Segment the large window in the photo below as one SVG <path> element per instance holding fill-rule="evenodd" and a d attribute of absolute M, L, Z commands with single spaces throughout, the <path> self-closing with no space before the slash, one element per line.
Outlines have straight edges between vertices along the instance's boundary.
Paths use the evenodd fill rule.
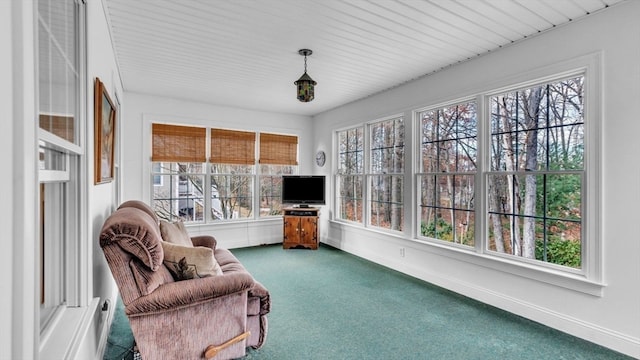
<path fill-rule="evenodd" d="M 297 173 L 297 136 L 261 133 L 257 137 L 255 132 L 164 124 L 152 124 L 153 151 L 152 158 L 152 169 L 153 207 L 160 218 L 172 221 L 180 219 L 186 222 L 199 223 L 247 219 L 280 215 L 282 207 L 281 202 L 281 183 L 282 175 Z M 261 157 L 255 158 L 258 150 Z M 211 146 L 206 146 L 207 140 Z"/>
<path fill-rule="evenodd" d="M 337 132 L 338 167 L 336 178 L 337 191 L 336 194 L 336 200 L 337 218 L 339 219 L 362 223 L 363 221 L 363 184 L 364 162 L 364 131 L 362 126 Z"/>
<path fill-rule="evenodd" d="M 403 231 L 404 221 L 404 209 L 403 205 L 404 189 L 404 146 L 405 130 L 403 117 L 395 117 L 371 123 L 364 127 L 356 127 L 336 132 L 336 142 L 338 158 L 338 165 L 336 175 L 336 218 L 342 220 L 365 224 L 369 227 L 373 227 L 399 231 Z"/>
<path fill-rule="evenodd" d="M 39 199 L 40 232 L 38 271 L 40 282 L 40 301 L 39 318 L 41 331 L 48 330 L 66 305 L 80 306 L 79 282 L 75 281 L 80 258 L 78 254 L 81 224 L 79 191 L 81 183 L 82 125 L 85 121 L 83 102 L 86 96 L 81 85 L 85 82 L 82 43 L 83 36 L 84 6 L 73 0 L 38 0 L 37 4 L 38 66 L 38 135 L 39 143 L 38 176 L 40 184 Z"/>
<path fill-rule="evenodd" d="M 153 207 L 159 218 L 169 221 L 180 219 L 185 221 L 202 222 L 205 218 L 205 188 L 206 128 L 160 124 L 153 124 L 152 129 Z"/>
<path fill-rule="evenodd" d="M 298 157 L 298 140 L 296 136 L 264 133 L 260 133 L 260 144 L 259 175 L 260 179 L 259 183 L 260 215 L 262 217 L 282 214 L 282 205 L 281 201 L 282 187 L 282 175 L 292 175 L 297 173 Z"/>
<path fill-rule="evenodd" d="M 475 233 L 474 229 L 475 219 L 475 177 L 477 166 L 477 122 L 476 105 L 474 101 L 419 112 L 418 117 L 421 143 L 420 152 L 420 171 L 417 177 L 420 190 L 419 212 L 420 216 L 420 235 L 441 240 L 470 246 L 474 245 Z"/>
<path fill-rule="evenodd" d="M 338 162 L 335 178 L 336 190 L 335 219 L 359 223 L 367 227 L 404 232 L 405 214 L 404 193 L 415 185 L 416 197 L 414 230 L 418 240 L 434 243 L 481 255 L 485 258 L 503 258 L 576 274 L 582 273 L 593 279 L 599 278 L 599 258 L 596 218 L 589 226 L 585 224 L 588 193 L 598 202 L 597 157 L 586 156 L 598 146 L 597 133 L 591 130 L 592 138 L 586 139 L 588 124 L 585 120 L 586 107 L 585 70 L 580 69 L 510 87 L 506 87 L 449 103 L 413 111 L 414 125 L 410 130 L 416 140 L 415 178 L 407 184 L 405 177 L 405 128 L 402 115 L 335 132 Z M 586 241 L 587 236 L 594 236 L 591 242 Z"/>
<path fill-rule="evenodd" d="M 402 116 L 370 124 L 369 129 L 370 140 L 369 145 L 369 172 L 368 176 L 369 184 L 369 224 L 372 226 L 399 231 L 403 231 L 404 214 L 403 210 L 404 168 L 404 122 Z"/>
<path fill-rule="evenodd" d="M 213 220 L 245 219 L 253 217 L 254 179 L 256 133 L 219 129 L 210 129 L 211 154 L 209 160 L 210 164 L 211 216 Z"/>
<path fill-rule="evenodd" d="M 577 75 L 497 92 L 486 96 L 486 117 L 479 117 L 475 100 L 416 112 L 420 139 L 420 164 L 417 180 L 420 194 L 418 236 L 431 241 L 451 242 L 477 252 L 535 263 L 550 263 L 563 266 L 568 269 L 583 269 L 585 227 L 583 223 L 585 184 L 585 107 L 584 74 Z M 482 126 L 478 118 L 484 118 L 484 145 L 480 147 L 477 135 Z M 477 202 L 481 196 L 483 207 L 478 207 Z M 477 233 L 477 229 L 484 229 L 484 233 Z"/>
<path fill-rule="evenodd" d="M 489 234 L 488 249 L 497 252 L 577 268 L 582 267 L 583 226 L 582 222 L 585 147 L 584 140 L 584 76 L 578 76 L 497 94 L 490 97 L 491 124 L 490 139 L 490 169 L 486 173 L 488 203 L 487 210 Z"/>

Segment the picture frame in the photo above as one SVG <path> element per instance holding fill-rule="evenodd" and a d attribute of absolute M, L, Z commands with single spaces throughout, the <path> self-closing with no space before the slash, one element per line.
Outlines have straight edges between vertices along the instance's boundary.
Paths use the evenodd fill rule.
<path fill-rule="evenodd" d="M 94 164 L 95 184 L 99 184 L 111 182 L 114 177 L 114 162 L 116 127 L 116 108 L 108 93 L 103 83 L 96 76 L 94 87 L 94 132 L 95 136 L 94 143 Z"/>

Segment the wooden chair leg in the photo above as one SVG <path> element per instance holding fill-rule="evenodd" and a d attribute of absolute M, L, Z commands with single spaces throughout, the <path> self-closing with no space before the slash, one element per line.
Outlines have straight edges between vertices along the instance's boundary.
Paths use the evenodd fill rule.
<path fill-rule="evenodd" d="M 250 332 L 247 331 L 235 337 L 220 345 L 210 345 L 205 349 L 204 355 L 206 359 L 210 359 L 216 356 L 219 352 L 227 347 L 243 340 L 250 336 Z"/>

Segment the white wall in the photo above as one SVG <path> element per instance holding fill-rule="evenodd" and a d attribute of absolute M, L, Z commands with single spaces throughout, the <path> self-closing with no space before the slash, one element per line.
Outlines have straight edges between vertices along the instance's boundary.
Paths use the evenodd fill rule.
<path fill-rule="evenodd" d="M 151 183 L 150 166 L 151 150 L 151 123 L 156 122 L 215 127 L 228 129 L 297 135 L 299 142 L 299 174 L 309 174 L 313 172 L 312 164 L 314 157 L 313 146 L 314 142 L 310 117 L 287 114 L 255 111 L 194 102 L 127 92 L 125 94 L 127 105 L 122 123 L 123 137 L 123 155 L 122 164 L 123 186 L 123 200 L 138 199 L 150 203 L 151 199 Z M 188 230 L 191 235 L 214 235 L 222 247 L 232 248 L 282 242 L 282 219 L 278 217 L 270 220 L 245 221 L 208 225 L 189 225 Z"/>
<path fill-rule="evenodd" d="M 413 235 L 393 236 L 331 221 L 322 240 L 342 249 L 553 327 L 636 357 L 640 357 L 640 225 L 637 214 L 640 201 L 640 169 L 636 158 L 640 151 L 640 122 L 637 115 L 640 91 L 640 1 L 630 1 L 553 30 L 405 85 L 313 117 L 314 134 L 318 134 L 315 149 L 326 149 L 331 154 L 333 131 L 398 113 L 404 113 L 407 120 L 411 119 L 412 110 L 507 85 L 514 79 L 521 79 L 542 69 L 591 54 L 602 58 L 602 118 L 595 114 L 589 121 L 602 121 L 602 186 L 601 229 L 603 249 L 604 285 L 567 281 L 569 289 L 558 284 L 561 280 L 545 281 L 545 276 L 533 277 L 517 275 L 527 273 L 511 266 L 512 272 L 501 271 L 489 265 L 487 261 L 412 239 Z M 336 158 L 330 157 L 333 161 L 319 172 L 330 175 Z M 400 256 L 399 247 L 406 247 L 405 257 Z"/>
<path fill-rule="evenodd" d="M 35 310 L 38 303 L 36 283 L 36 275 L 33 269 L 33 260 L 36 256 L 37 203 L 36 154 L 35 122 L 34 51 L 33 42 L 34 38 L 33 5 L 32 1 L 0 1 L 0 44 L 4 50 L 0 56 L 0 114 L 2 128 L 0 135 L 0 149 L 4 156 L 9 173 L 0 182 L 0 187 L 5 206 L 0 209 L 0 223 L 5 235 L 2 241 L 3 249 L 0 253 L 0 267 L 3 276 L 0 282 L 0 316 L 0 359 L 29 359 L 37 356 L 37 332 Z"/>
<path fill-rule="evenodd" d="M 110 27 L 102 1 L 87 1 L 87 91 L 89 95 L 87 109 L 87 157 L 89 184 L 87 191 L 88 253 L 88 270 L 89 275 L 87 287 L 90 300 L 98 303 L 96 313 L 90 316 L 86 334 L 78 351 L 77 359 L 85 358 L 87 354 L 99 354 L 103 351 L 117 297 L 117 289 L 99 244 L 99 234 L 105 220 L 116 207 L 119 201 L 118 196 L 119 183 L 121 179 L 117 177 L 112 182 L 95 185 L 93 177 L 94 171 L 93 151 L 94 147 L 94 115 L 93 100 L 94 82 L 96 77 L 102 81 L 112 100 L 118 105 L 119 117 L 116 124 L 116 147 L 122 142 L 121 119 L 125 109 L 124 104 L 122 82 L 117 65 L 110 32 Z M 107 313 L 102 313 L 100 309 L 107 299 L 111 305 Z M 115 159 L 117 165 L 120 159 Z"/>

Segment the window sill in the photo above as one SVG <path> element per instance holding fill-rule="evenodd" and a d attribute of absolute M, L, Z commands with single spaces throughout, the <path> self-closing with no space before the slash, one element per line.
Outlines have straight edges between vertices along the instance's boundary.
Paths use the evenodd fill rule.
<path fill-rule="evenodd" d="M 478 253 L 472 248 L 458 247 L 420 239 L 411 239 L 406 237 L 366 228 L 360 224 L 331 220 L 333 226 L 348 227 L 370 233 L 375 233 L 377 237 L 392 238 L 397 241 L 410 242 L 406 247 L 410 247 L 419 252 L 426 252 L 502 272 L 583 293 L 594 296 L 601 297 L 606 284 L 588 279 L 582 274 L 563 271 L 493 255 L 484 253 Z"/>
<path fill-rule="evenodd" d="M 275 222 L 282 222 L 282 215 L 277 215 L 268 217 L 256 219 L 243 219 L 235 220 L 215 221 L 203 223 L 185 223 L 185 228 L 190 229 L 217 228 L 220 227 L 245 227 L 249 225 L 262 223 Z"/>
<path fill-rule="evenodd" d="M 63 359 L 71 359 L 75 358 L 85 336 L 97 310 L 99 298 L 95 298 L 88 306 L 82 307 L 66 307 L 60 310 L 51 323 L 41 334 L 40 341 L 40 358 Z"/>
<path fill-rule="evenodd" d="M 488 254 L 477 253 L 472 250 L 446 246 L 447 245 L 416 239 L 407 239 L 407 240 L 420 245 L 420 248 L 435 254 L 470 263 L 494 270 L 530 279 L 552 285 L 595 296 L 600 297 L 606 284 L 588 279 L 583 274 L 572 273 L 536 265 L 525 262 Z"/>

